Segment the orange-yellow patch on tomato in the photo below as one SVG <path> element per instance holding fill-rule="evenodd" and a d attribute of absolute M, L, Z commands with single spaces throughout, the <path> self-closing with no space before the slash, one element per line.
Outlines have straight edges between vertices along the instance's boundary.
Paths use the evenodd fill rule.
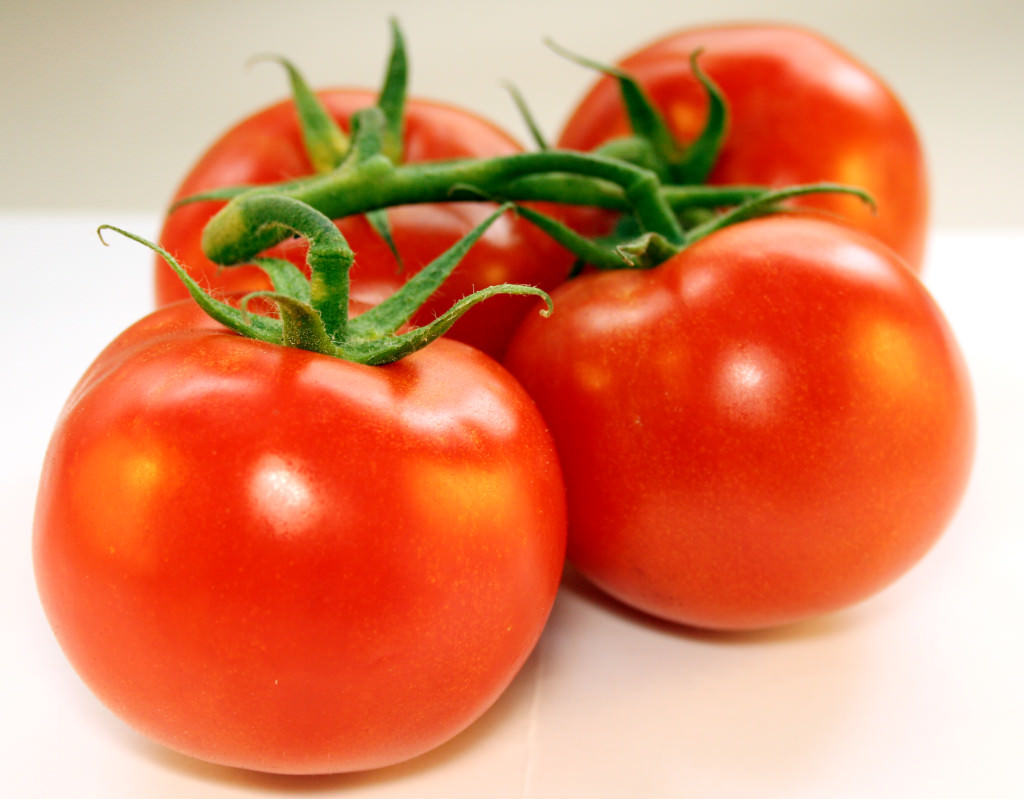
<path fill-rule="evenodd" d="M 851 148 L 842 154 L 836 165 L 835 179 L 841 183 L 852 186 L 861 187 L 873 184 L 875 177 L 876 171 L 868 161 L 860 150 L 856 148 Z"/>
<path fill-rule="evenodd" d="M 680 140 L 687 141 L 697 138 L 705 125 L 705 112 L 689 104 L 676 102 L 670 105 L 666 116 L 673 131 Z"/>
<path fill-rule="evenodd" d="M 409 478 L 420 514 L 432 523 L 470 531 L 489 529 L 506 529 L 512 532 L 521 528 L 520 521 L 522 516 L 521 497 L 528 495 L 529 487 L 523 484 L 523 477 L 514 472 L 503 468 L 485 468 L 479 465 L 434 464 L 423 464 L 421 469 L 411 471 Z"/>
<path fill-rule="evenodd" d="M 152 440 L 140 439 L 130 434 L 114 434 L 98 441 L 83 453 L 76 474 L 72 499 L 74 512 L 84 518 L 80 529 L 92 530 L 97 551 L 145 565 L 153 560 L 155 553 L 147 520 L 158 518 L 183 480 L 176 453 L 165 445 Z"/>
<path fill-rule="evenodd" d="M 492 261 L 484 265 L 480 269 L 480 273 L 482 280 L 482 285 L 495 285 L 509 282 L 510 277 L 508 264 L 496 261 Z"/>
<path fill-rule="evenodd" d="M 834 175 L 829 178 L 840 184 L 865 190 L 872 194 L 877 193 L 882 186 L 879 181 L 881 177 L 876 166 L 870 162 L 860 148 L 853 147 L 837 156 Z M 850 194 L 834 193 L 820 196 L 827 198 L 829 206 L 837 210 L 841 215 L 875 217 L 869 206 L 860 198 Z"/>
<path fill-rule="evenodd" d="M 915 344 L 916 338 L 912 332 L 886 319 L 873 319 L 865 324 L 857 334 L 855 346 L 865 386 L 875 386 L 888 396 L 898 397 L 917 393 L 922 389 L 921 382 L 926 370 L 921 355 Z"/>
<path fill-rule="evenodd" d="M 582 389 L 592 392 L 598 392 L 608 385 L 611 379 L 611 375 L 608 368 L 599 363 L 587 361 L 581 358 L 573 367 L 575 374 L 575 381 Z"/>

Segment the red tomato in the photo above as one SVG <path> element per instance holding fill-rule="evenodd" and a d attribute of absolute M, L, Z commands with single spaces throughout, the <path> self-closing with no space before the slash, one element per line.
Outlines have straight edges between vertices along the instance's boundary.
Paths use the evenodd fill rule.
<path fill-rule="evenodd" d="M 564 555 L 564 491 L 551 439 L 531 400 L 499 364 L 471 347 L 443 339 L 389 367 L 371 367 L 245 339 L 206 319 L 193 303 L 177 303 L 158 310 L 118 337 L 88 370 L 64 408 L 45 462 L 35 520 L 34 559 L 40 596 L 57 638 L 81 677 L 111 709 L 140 731 L 175 749 L 209 761 L 272 772 L 311 773 L 365 769 L 405 760 L 444 742 L 480 715 L 509 683 L 537 640 L 556 593 Z"/>
<path fill-rule="evenodd" d="M 730 111 L 730 122 L 720 157 L 708 181 L 714 184 L 756 184 L 774 187 L 833 180 L 866 189 L 878 203 L 877 215 L 854 197 L 834 194 L 803 197 L 798 204 L 839 214 L 846 222 L 881 239 L 900 253 L 917 272 L 922 266 L 928 215 L 927 175 L 921 145 L 913 125 L 900 101 L 878 76 L 835 45 L 812 32 L 793 27 L 740 24 L 683 30 L 644 47 L 619 62 L 648 92 L 681 142 L 693 141 L 703 127 L 707 104 L 705 94 L 690 70 L 690 55 L 701 47 L 700 67 L 722 89 Z M 569 149 L 590 150 L 629 131 L 614 80 L 602 77 L 578 105 L 565 125 L 558 144 Z"/>
<path fill-rule="evenodd" d="M 362 216 L 344 219 L 338 224 L 357 258 L 351 274 L 353 297 L 377 303 L 494 212 L 494 206 L 483 202 L 396 207 L 388 210 L 394 242 L 403 259 L 401 268 L 385 243 Z M 275 183 L 312 174 L 291 100 L 268 107 L 229 130 L 199 159 L 174 195 L 175 200 L 225 186 Z M 455 272 L 412 320 L 417 325 L 430 321 L 471 291 L 504 282 L 534 285 L 548 290 L 566 278 L 573 258 L 525 220 L 509 214 L 498 220 L 460 263 Z M 415 98 L 406 105 L 405 162 L 506 155 L 522 151 L 520 145 L 506 133 L 481 118 L 461 109 Z M 206 259 L 199 242 L 205 223 L 224 203 L 206 202 L 183 206 L 167 215 L 159 240 L 204 287 L 224 292 L 263 290 L 271 287 L 263 271 L 251 266 L 221 268 Z M 448 334 L 500 357 L 515 327 L 533 303 L 524 297 L 501 296 L 489 300 L 485 309 L 472 309 Z M 374 93 L 351 89 L 321 91 L 318 96 L 346 131 L 351 113 L 374 104 Z M 159 306 L 188 296 L 181 283 L 160 257 L 156 259 L 156 301 Z M 304 267 L 306 244 L 298 239 L 273 251 Z"/>
<path fill-rule="evenodd" d="M 929 294 L 898 257 L 872 237 L 828 221 L 792 216 L 759 219 L 721 230 L 652 270 L 589 273 L 556 289 L 551 319 L 527 318 L 510 345 L 506 363 L 535 398 L 555 437 L 565 475 L 569 507 L 569 559 L 594 583 L 630 605 L 672 621 L 709 628 L 736 629 L 777 625 L 843 607 L 880 590 L 922 557 L 943 530 L 964 489 L 973 454 L 973 406 L 967 373 L 950 330 Z"/>

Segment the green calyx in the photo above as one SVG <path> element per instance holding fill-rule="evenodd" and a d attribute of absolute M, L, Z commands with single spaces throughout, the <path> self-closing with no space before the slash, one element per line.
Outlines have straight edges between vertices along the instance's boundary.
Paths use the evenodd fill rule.
<path fill-rule="evenodd" d="M 622 102 L 633 132 L 633 136 L 614 140 L 600 148 L 599 152 L 643 165 L 655 171 L 665 183 L 680 185 L 700 184 L 706 181 L 719 155 L 728 119 L 728 110 L 725 98 L 715 83 L 699 67 L 700 50 L 696 51 L 690 57 L 691 69 L 708 97 L 708 114 L 704 129 L 695 141 L 685 147 L 678 142 L 663 116 L 637 81 L 628 73 L 616 67 L 603 64 L 573 53 L 548 40 L 547 45 L 560 55 L 581 65 L 609 76 L 618 82 Z"/>
<path fill-rule="evenodd" d="M 410 330 L 402 330 L 416 312 L 450 274 L 470 248 L 509 206 L 502 207 L 422 270 L 385 301 L 355 316 L 349 315 L 349 271 L 355 257 L 334 222 L 315 209 L 284 195 L 261 194 L 246 207 L 266 220 L 257 230 L 272 226 L 280 234 L 305 236 L 309 243 L 307 262 L 311 275 L 309 279 L 293 264 L 282 259 L 256 258 L 253 262 L 267 273 L 274 289 L 245 295 L 238 308 L 209 295 L 165 249 L 134 234 L 106 224 L 98 231 L 113 230 L 158 252 L 180 278 L 197 304 L 210 316 L 238 334 L 269 343 L 298 348 L 369 365 L 383 365 L 401 359 L 443 335 L 469 308 L 497 294 L 534 295 L 547 303 L 546 315 L 552 309 L 549 295 L 536 287 L 505 284 L 488 287 L 460 299 L 446 312 L 427 324 Z M 249 312 L 248 308 L 257 297 L 273 303 L 279 313 L 275 318 Z"/>

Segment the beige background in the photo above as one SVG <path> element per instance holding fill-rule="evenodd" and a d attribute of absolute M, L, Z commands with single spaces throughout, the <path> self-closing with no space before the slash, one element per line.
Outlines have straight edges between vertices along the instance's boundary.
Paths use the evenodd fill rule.
<path fill-rule="evenodd" d="M 388 46 L 387 17 L 393 13 L 403 24 L 412 60 L 412 92 L 474 108 L 525 139 L 525 130 L 501 84 L 511 80 L 522 89 L 546 131 L 553 135 L 591 77 L 583 70 L 558 58 L 541 44 L 546 35 L 579 52 L 608 61 L 673 28 L 703 22 L 742 18 L 785 20 L 817 28 L 863 59 L 888 79 L 916 119 L 926 143 L 933 179 L 935 224 L 942 227 L 1022 226 L 1024 219 L 1019 187 L 1024 183 L 1024 161 L 1020 143 L 1024 126 L 1024 2 L 1012 0 L 934 3 L 929 0 L 859 0 L 855 2 L 696 0 L 635 0 L 602 4 L 593 0 L 492 2 L 481 0 L 352 0 L 146 3 L 0 0 L 0 157 L 3 179 L 0 209 L 101 209 L 158 212 L 179 178 L 209 142 L 232 122 L 286 93 L 284 78 L 273 64 L 245 65 L 251 55 L 273 51 L 295 60 L 314 84 L 378 84 Z"/>

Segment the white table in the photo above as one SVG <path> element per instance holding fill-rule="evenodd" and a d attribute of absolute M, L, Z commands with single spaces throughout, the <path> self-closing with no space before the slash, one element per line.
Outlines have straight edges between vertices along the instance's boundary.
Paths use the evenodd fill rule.
<path fill-rule="evenodd" d="M 4 526 L 0 554 L 4 654 L 0 675 L 0 749 L 3 791 L 9 797 L 265 797 L 270 792 L 339 792 L 348 796 L 561 799 L 568 797 L 724 797 L 798 799 L 1024 796 L 1020 757 L 1024 748 L 1024 420 L 1024 232 L 937 232 L 931 246 L 925 278 L 956 330 L 972 371 L 977 395 L 980 437 L 972 483 L 958 514 L 939 545 L 909 575 L 877 597 L 851 610 L 782 632 L 737 637 L 686 633 L 621 610 L 579 584 L 563 588 L 541 645 L 511 688 L 485 717 L 453 742 L 411 763 L 369 774 L 310 778 L 264 776 L 197 763 L 146 742 L 106 711 L 79 682 L 49 632 L 36 596 L 30 564 L 30 536 L 36 480 L 52 423 L 75 380 L 107 340 L 150 308 L 150 254 L 118 236 L 104 249 L 92 231 L 106 221 L 153 237 L 157 220 L 129 214 L 0 217 L 3 263 L 3 435 L 0 458 Z"/>

